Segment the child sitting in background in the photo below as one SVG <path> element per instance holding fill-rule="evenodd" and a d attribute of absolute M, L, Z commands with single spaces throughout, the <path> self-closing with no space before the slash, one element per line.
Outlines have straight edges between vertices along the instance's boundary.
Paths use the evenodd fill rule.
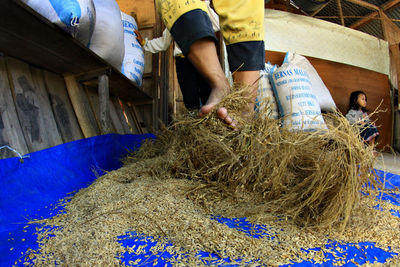
<path fill-rule="evenodd" d="M 371 121 L 367 113 L 366 104 L 367 106 L 367 98 L 366 94 L 362 91 L 355 91 L 351 93 L 349 103 L 349 108 L 346 117 L 350 124 L 356 124 L 360 125 L 360 134 L 364 141 L 369 144 L 373 146 L 375 145 L 375 142 L 379 135 L 379 133 L 375 125 Z"/>

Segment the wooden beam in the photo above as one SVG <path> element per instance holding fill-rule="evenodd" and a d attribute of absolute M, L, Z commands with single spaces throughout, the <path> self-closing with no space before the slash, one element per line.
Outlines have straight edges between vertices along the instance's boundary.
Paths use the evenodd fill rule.
<path fill-rule="evenodd" d="M 341 25 L 344 26 L 345 26 L 343 15 L 343 12 L 341 4 L 341 0 L 337 0 L 337 4 L 339 12 L 339 16 L 341 21 Z"/>
<path fill-rule="evenodd" d="M 103 68 L 102 68 L 94 70 L 80 74 L 76 75 L 75 76 L 78 82 L 85 82 L 90 81 L 97 80 L 99 76 L 104 74 L 111 75 L 111 68 L 107 67 Z"/>
<path fill-rule="evenodd" d="M 363 18 L 350 25 L 349 27 L 353 29 L 356 29 L 367 23 L 373 19 L 378 16 L 379 12 L 377 11 L 376 11 L 369 14 Z M 381 8 L 383 11 L 387 11 L 395 7 L 400 4 L 400 0 L 391 0 L 381 5 Z"/>
<path fill-rule="evenodd" d="M 319 7 L 316 11 L 315 11 L 309 16 L 313 17 L 317 14 L 331 2 L 329 0 L 328 2 Z"/>
<path fill-rule="evenodd" d="M 381 5 L 381 9 L 383 9 L 383 11 L 386 11 L 391 9 L 395 7 L 399 4 L 400 4 L 400 0 L 393 0 L 389 1 Z"/>
<path fill-rule="evenodd" d="M 292 7 L 291 9 L 291 7 L 290 0 L 285 0 L 286 7 L 286 11 L 289 12 L 291 12 Z"/>
<path fill-rule="evenodd" d="M 391 20 L 382 10 L 378 13 L 380 14 L 382 29 L 384 37 L 385 40 L 389 42 L 389 45 L 399 44 L 400 42 L 400 31 L 399 27 L 391 21 Z"/>
<path fill-rule="evenodd" d="M 367 23 L 373 19 L 378 15 L 378 12 L 372 12 L 372 13 L 350 25 L 349 28 L 356 29 Z"/>
<path fill-rule="evenodd" d="M 286 6 L 285 4 L 275 3 L 267 3 L 265 6 L 265 8 L 273 9 L 277 10 L 286 11 Z"/>
<path fill-rule="evenodd" d="M 366 8 L 373 10 L 379 11 L 381 9 L 377 6 L 361 0 L 345 0 L 347 1 L 354 4 L 365 7 Z"/>
<path fill-rule="evenodd" d="M 316 16 L 315 18 L 321 19 L 334 18 L 341 18 L 338 16 Z M 365 18 L 362 16 L 343 16 L 343 18 Z M 392 22 L 400 22 L 400 19 L 394 19 L 388 18 L 386 19 Z M 375 20 L 382 20 L 382 18 L 378 17 L 376 17 L 371 19 Z"/>

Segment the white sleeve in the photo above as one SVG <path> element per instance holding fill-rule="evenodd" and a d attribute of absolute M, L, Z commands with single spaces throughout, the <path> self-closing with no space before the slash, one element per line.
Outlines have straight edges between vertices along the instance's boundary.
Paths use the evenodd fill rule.
<path fill-rule="evenodd" d="M 354 124 L 359 122 L 359 117 L 358 119 L 357 112 L 354 110 L 349 110 L 349 111 L 345 116 L 347 120 L 348 120 L 350 124 Z"/>
<path fill-rule="evenodd" d="M 213 28 L 214 32 L 216 32 L 220 31 L 219 21 L 219 17 L 217 13 L 211 8 L 210 3 L 209 1 L 205 1 L 207 5 L 208 11 L 209 16 L 212 23 Z"/>
<path fill-rule="evenodd" d="M 169 47 L 172 42 L 172 37 L 168 29 L 165 29 L 163 32 L 162 36 L 158 38 L 156 38 L 149 40 L 146 37 L 145 39 L 145 43 L 143 47 L 144 50 L 153 53 L 157 53 L 162 51 L 166 51 Z"/>

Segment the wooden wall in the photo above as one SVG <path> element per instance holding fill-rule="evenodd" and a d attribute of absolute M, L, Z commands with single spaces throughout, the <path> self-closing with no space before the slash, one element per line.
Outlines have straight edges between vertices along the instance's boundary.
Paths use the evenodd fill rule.
<path fill-rule="evenodd" d="M 350 93 L 357 90 L 362 90 L 367 94 L 368 102 L 367 107 L 371 112 L 375 110 L 383 100 L 379 110 L 387 110 L 378 114 L 372 118 L 377 120 L 377 124 L 380 134 L 380 138 L 378 147 L 381 148 L 387 145 L 392 146 L 392 116 L 389 79 L 387 75 L 357 67 L 330 61 L 310 57 L 306 57 L 315 68 L 329 90 L 339 110 L 345 115 L 347 111 Z M 266 51 L 266 61 L 269 61 L 273 64 L 281 65 L 284 59 L 285 53 L 270 51 Z"/>
<path fill-rule="evenodd" d="M 99 100 L 97 89 L 80 83 L 73 77 L 64 77 L 30 65 L 22 61 L 9 57 L 0 56 L 0 147 L 9 146 L 17 151 L 22 155 L 72 141 L 93 136 L 100 134 L 100 121 Z M 111 133 L 128 134 L 139 134 L 147 132 L 145 118 L 138 108 L 129 103 L 120 100 L 114 97 L 110 97 L 110 106 Z M 7 149 L 0 149 L 0 159 L 18 156 Z M 71 97 L 74 91 L 79 93 L 79 101 Z"/>
<path fill-rule="evenodd" d="M 117 0 L 117 2 L 122 12 L 123 12 L 129 15 L 133 12 L 136 14 L 137 18 L 137 23 L 140 25 L 154 25 L 156 22 L 155 8 L 154 4 L 154 0 L 140 0 L 136 1 L 132 0 Z"/>

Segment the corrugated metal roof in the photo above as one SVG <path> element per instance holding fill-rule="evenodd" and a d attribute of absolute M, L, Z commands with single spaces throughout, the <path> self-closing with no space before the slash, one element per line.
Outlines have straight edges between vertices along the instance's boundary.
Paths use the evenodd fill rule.
<path fill-rule="evenodd" d="M 344 22 L 346 27 L 350 26 L 371 13 L 375 11 L 356 4 L 354 4 L 345 0 L 341 0 L 341 4 L 342 8 L 343 16 L 349 18 L 344 18 Z M 339 11 L 338 7 L 337 0 L 331 0 L 324 8 L 315 15 L 315 17 L 327 21 L 341 25 L 341 21 L 339 15 Z M 383 39 L 383 34 L 381 24 L 378 15 L 376 18 L 371 20 L 367 23 L 357 28 L 358 30 L 376 37 Z M 390 19 L 399 20 L 399 21 L 392 21 L 400 28 L 400 4 L 398 6 L 384 12 Z M 388 1 L 382 0 L 366 0 L 362 2 L 367 2 L 376 6 L 380 7 Z"/>

